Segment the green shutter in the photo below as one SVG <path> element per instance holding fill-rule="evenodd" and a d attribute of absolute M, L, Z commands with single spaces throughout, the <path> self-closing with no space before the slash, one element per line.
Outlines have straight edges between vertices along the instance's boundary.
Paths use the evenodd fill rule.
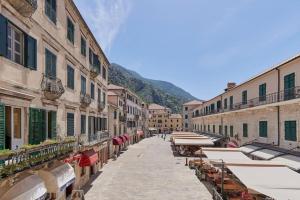
<path fill-rule="evenodd" d="M 243 124 L 243 137 L 248 137 L 248 124 Z"/>
<path fill-rule="evenodd" d="M 230 126 L 230 137 L 233 137 L 233 126 Z"/>
<path fill-rule="evenodd" d="M 0 150 L 6 149 L 5 148 L 5 108 L 4 104 L 1 104 L 0 102 Z"/>
<path fill-rule="evenodd" d="M 74 114 L 72 113 L 67 113 L 67 135 L 70 136 L 74 136 Z"/>
<path fill-rule="evenodd" d="M 285 140 L 292 141 L 297 141 L 297 134 L 296 123 L 297 125 L 296 121 L 285 121 Z"/>
<path fill-rule="evenodd" d="M 33 70 L 37 70 L 37 44 L 36 39 L 35 39 L 30 36 L 26 34 L 24 34 L 25 52 L 25 61 L 24 66 Z"/>
<path fill-rule="evenodd" d="M 48 126 L 50 125 L 50 131 L 51 131 L 50 133 L 51 139 L 56 139 L 57 135 L 56 124 L 57 126 L 57 115 L 56 111 L 50 111 L 51 124 L 47 124 L 49 125 Z"/>
<path fill-rule="evenodd" d="M 2 56 L 6 57 L 7 55 L 7 20 L 4 16 L 0 14 L 0 56 Z"/>
<path fill-rule="evenodd" d="M 267 131 L 268 133 L 267 126 L 267 121 L 260 121 L 259 124 L 259 136 L 262 137 L 267 137 Z"/>
<path fill-rule="evenodd" d="M 30 107 L 29 118 L 29 144 L 39 144 L 45 140 L 46 138 L 46 111 L 41 109 L 31 108 Z"/>

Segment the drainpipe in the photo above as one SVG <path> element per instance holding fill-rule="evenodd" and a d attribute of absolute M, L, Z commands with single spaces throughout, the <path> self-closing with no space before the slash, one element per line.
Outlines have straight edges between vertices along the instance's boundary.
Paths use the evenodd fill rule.
<path fill-rule="evenodd" d="M 279 148 L 280 145 L 280 138 L 281 134 L 280 119 L 280 107 L 278 104 L 277 109 L 277 122 L 278 134 L 277 138 L 278 136 L 278 142 L 277 144 Z M 277 89 L 278 87 L 277 92 L 277 102 L 281 101 L 280 100 L 280 70 L 277 68 L 276 67 L 277 73 L 277 84 L 278 82 Z"/>

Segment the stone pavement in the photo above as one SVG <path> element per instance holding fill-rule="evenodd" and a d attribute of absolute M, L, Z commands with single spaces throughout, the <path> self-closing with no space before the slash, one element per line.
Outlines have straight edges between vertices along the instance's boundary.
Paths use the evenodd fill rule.
<path fill-rule="evenodd" d="M 154 137 L 145 139 L 138 143 L 139 144 L 132 145 L 115 161 L 110 160 L 108 164 L 104 166 L 102 172 L 86 189 L 85 199 L 90 200 L 205 200 L 212 199 L 211 195 L 206 188 L 197 178 L 194 173 L 194 171 L 185 166 L 185 157 L 174 157 L 171 148 L 170 143 L 166 137 L 166 142 L 162 138 Z"/>

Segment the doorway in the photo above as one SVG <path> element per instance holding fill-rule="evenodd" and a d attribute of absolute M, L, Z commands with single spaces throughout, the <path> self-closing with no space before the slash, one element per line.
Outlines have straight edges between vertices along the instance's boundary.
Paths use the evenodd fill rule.
<path fill-rule="evenodd" d="M 15 150 L 23 146 L 23 133 L 22 128 L 23 124 L 22 113 L 22 108 L 9 106 L 5 106 L 5 148 Z"/>

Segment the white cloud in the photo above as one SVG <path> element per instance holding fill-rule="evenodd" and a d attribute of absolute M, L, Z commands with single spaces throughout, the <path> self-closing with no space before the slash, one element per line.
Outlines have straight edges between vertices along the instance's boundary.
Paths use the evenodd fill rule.
<path fill-rule="evenodd" d="M 76 3 L 96 38 L 106 53 L 109 52 L 117 35 L 119 32 L 121 27 L 125 22 L 130 12 L 131 8 L 131 0 L 88 0 L 90 1 L 82 0 L 76 0 Z"/>

